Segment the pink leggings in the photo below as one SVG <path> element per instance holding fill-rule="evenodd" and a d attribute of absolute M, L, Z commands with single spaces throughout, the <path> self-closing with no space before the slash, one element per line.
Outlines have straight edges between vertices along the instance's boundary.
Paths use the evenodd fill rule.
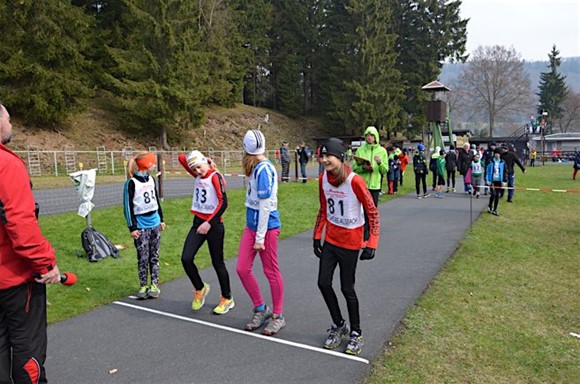
<path fill-rule="evenodd" d="M 273 312 L 278 315 L 283 313 L 284 284 L 278 263 L 278 240 L 280 229 L 271 229 L 266 232 L 264 244 L 266 249 L 259 252 L 264 274 L 269 282 L 273 304 Z M 241 237 L 236 268 L 237 273 L 252 302 L 255 307 L 265 304 L 258 282 L 252 271 L 253 265 L 258 251 L 254 250 L 253 247 L 255 242 L 256 232 L 246 227 Z"/>

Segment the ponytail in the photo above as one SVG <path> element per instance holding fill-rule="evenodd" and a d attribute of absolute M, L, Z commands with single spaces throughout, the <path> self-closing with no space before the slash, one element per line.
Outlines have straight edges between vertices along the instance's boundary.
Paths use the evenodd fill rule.
<path fill-rule="evenodd" d="M 138 167 L 137 166 L 135 157 L 131 157 L 128 162 L 127 167 L 127 177 L 128 179 L 132 178 L 134 174 L 138 171 Z"/>

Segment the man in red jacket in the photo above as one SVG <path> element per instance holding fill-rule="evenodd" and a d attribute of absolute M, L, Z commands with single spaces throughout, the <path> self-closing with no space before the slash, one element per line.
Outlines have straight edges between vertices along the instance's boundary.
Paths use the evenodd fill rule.
<path fill-rule="evenodd" d="M 46 297 L 46 284 L 60 282 L 60 273 L 56 264 L 55 253 L 49 242 L 42 236 L 36 216 L 36 207 L 27 170 L 22 160 L 4 145 L 11 141 L 12 129 L 9 113 L 0 102 L 0 291 L 0 383 L 20 383 L 46 383 L 44 364 L 46 356 L 47 338 Z"/>

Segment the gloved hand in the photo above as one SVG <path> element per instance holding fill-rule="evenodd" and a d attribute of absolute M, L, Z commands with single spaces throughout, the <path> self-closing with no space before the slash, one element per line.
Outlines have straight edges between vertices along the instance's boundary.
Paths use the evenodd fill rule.
<path fill-rule="evenodd" d="M 374 258 L 376 250 L 372 248 L 365 247 L 362 252 L 359 258 L 361 260 L 369 260 Z"/>
<path fill-rule="evenodd" d="M 322 241 L 314 239 L 313 244 L 314 254 L 319 258 L 321 257 L 322 253 L 322 247 L 321 242 Z"/>

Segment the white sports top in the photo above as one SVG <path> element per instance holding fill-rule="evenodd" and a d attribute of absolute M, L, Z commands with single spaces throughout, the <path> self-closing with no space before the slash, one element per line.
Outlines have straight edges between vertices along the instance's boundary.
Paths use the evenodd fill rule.
<path fill-rule="evenodd" d="M 264 162 L 258 164 L 253 173 L 254 176 L 248 179 L 248 185 L 245 202 L 245 206 L 255 210 L 259 210 L 259 203 L 261 199 L 258 196 L 258 180 L 262 172 L 266 173 L 268 175 L 266 180 L 273 182 L 268 185 L 271 190 L 270 197 L 267 199 L 270 207 L 270 211 L 277 211 L 277 195 L 278 185 L 268 167 L 272 166 Z"/>
<path fill-rule="evenodd" d="M 214 213 L 219 203 L 217 194 L 214 186 L 212 182 L 213 174 L 207 178 L 201 178 L 199 175 L 195 180 L 192 201 L 192 205 L 191 209 L 192 211 L 204 214 L 209 214 Z"/>
<path fill-rule="evenodd" d="M 337 187 L 333 186 L 328 182 L 327 173 L 324 172 L 322 185 L 327 204 L 327 220 L 334 225 L 350 229 L 357 228 L 363 226 L 365 222 L 363 205 L 360 203 L 351 186 L 355 173 L 351 173 L 344 183 Z"/>
<path fill-rule="evenodd" d="M 133 209 L 135 215 L 140 215 L 151 212 L 157 211 L 159 207 L 158 206 L 157 198 L 155 188 L 155 184 L 153 178 L 149 177 L 148 181 L 142 182 L 134 178 L 132 178 L 135 186 L 135 190 L 133 198 Z"/>

